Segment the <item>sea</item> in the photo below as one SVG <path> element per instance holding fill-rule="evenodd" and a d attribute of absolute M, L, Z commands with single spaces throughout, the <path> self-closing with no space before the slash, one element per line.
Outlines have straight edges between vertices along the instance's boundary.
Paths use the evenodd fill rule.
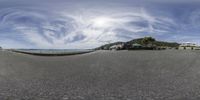
<path fill-rule="evenodd" d="M 70 53 L 85 52 L 89 52 L 94 50 L 88 49 L 17 49 L 16 51 L 26 52 L 30 53 L 34 53 L 49 54 L 55 54 Z"/>

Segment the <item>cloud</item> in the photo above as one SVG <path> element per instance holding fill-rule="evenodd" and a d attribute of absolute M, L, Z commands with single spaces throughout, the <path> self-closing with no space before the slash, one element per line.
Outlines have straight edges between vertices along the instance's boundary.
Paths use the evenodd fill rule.
<path fill-rule="evenodd" d="M 138 3 L 131 4 L 134 2 L 138 2 L 137 0 L 132 1 L 130 0 L 123 1 L 118 0 L 114 3 L 112 3 L 112 0 L 106 1 L 96 2 L 98 1 L 88 2 L 91 0 L 81 1 L 79 2 L 70 0 L 68 3 L 63 1 L 59 3 L 52 0 L 45 4 L 43 0 L 41 3 L 31 1 L 30 3 L 26 1 L 21 4 L 16 2 L 16 5 L 27 5 L 25 6 L 20 6 L 10 7 L 7 2 L 9 1 L 4 1 L 6 7 L 0 8 L 0 45 L 11 45 L 6 47 L 12 47 L 11 42 L 7 43 L 2 41 L 11 41 L 14 43 L 20 44 L 19 47 L 36 48 L 57 48 L 74 49 L 93 48 L 109 42 L 123 41 L 127 41 L 131 39 L 136 38 L 147 36 L 152 36 L 160 39 L 174 41 L 187 41 L 190 39 L 194 39 L 197 43 L 198 39 L 192 36 L 199 36 L 198 33 L 200 29 L 199 27 L 200 11 L 192 9 L 192 10 L 184 8 L 183 10 L 171 8 L 172 9 L 161 7 L 156 3 L 151 5 L 156 7 L 148 7 L 142 0 Z M 154 0 L 148 2 L 158 2 L 160 1 Z M 167 3 L 162 2 L 162 5 Z M 177 14 L 178 11 L 181 14 Z M 29 5 L 32 3 L 34 5 Z"/>
<path fill-rule="evenodd" d="M 127 38 L 133 38 L 140 37 L 144 35 L 148 35 L 157 34 L 167 33 L 170 29 L 171 25 L 175 25 L 174 24 L 173 20 L 166 18 L 162 16 L 155 16 L 151 15 L 144 10 L 146 9 L 139 9 L 139 11 L 133 12 L 118 12 L 111 15 L 107 15 L 106 13 L 102 13 L 101 16 L 95 13 L 88 12 L 91 14 L 79 14 L 81 15 L 58 12 L 50 12 L 33 9 L 10 8 L 8 9 L 4 9 L 0 11 L 0 23 L 1 29 L 7 29 L 11 31 L 15 34 L 19 34 L 22 35 L 21 39 L 35 45 L 36 47 L 41 48 L 83 48 L 93 48 L 103 44 L 108 41 L 114 42 L 117 41 L 127 41 Z M 140 34 L 145 32 L 149 32 L 149 34 Z M 100 21 L 101 26 L 97 25 Z"/>

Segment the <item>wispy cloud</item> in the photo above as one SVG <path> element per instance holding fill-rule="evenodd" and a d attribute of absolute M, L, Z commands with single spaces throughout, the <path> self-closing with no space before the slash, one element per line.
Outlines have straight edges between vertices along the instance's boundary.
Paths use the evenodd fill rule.
<path fill-rule="evenodd" d="M 162 7 L 155 8 L 147 7 L 144 5 L 135 5 L 133 6 L 128 4 L 133 1 L 128 0 L 125 2 L 121 2 L 125 5 L 119 3 L 111 5 L 109 4 L 114 9 L 110 9 L 100 5 L 96 7 L 92 6 L 92 8 L 86 7 L 86 5 L 92 4 L 88 2 L 82 2 L 79 4 L 75 4 L 73 0 L 68 3 L 74 5 L 69 7 L 64 7 L 62 3 L 57 4 L 58 8 L 49 6 L 54 4 L 46 4 L 37 8 L 36 6 L 26 7 L 8 7 L 0 8 L 0 36 L 1 38 L 0 45 L 4 45 L 6 47 L 16 47 L 14 43 L 19 43 L 18 48 L 25 48 L 23 47 L 32 48 L 67 48 L 71 49 L 78 48 L 93 48 L 99 46 L 108 42 L 123 41 L 127 41 L 131 39 L 146 36 L 152 36 L 161 39 L 173 41 L 177 40 L 180 41 L 188 41 L 190 38 L 197 42 L 198 38 L 191 37 L 191 34 L 186 32 L 192 32 L 193 36 L 198 36 L 198 32 L 200 28 L 198 19 L 200 19 L 199 14 L 200 10 L 184 11 L 183 9 L 180 15 L 176 15 L 176 11 L 168 10 L 162 10 Z M 94 2 L 92 3 L 97 4 L 98 2 Z M 106 3 L 102 1 L 101 3 Z"/>

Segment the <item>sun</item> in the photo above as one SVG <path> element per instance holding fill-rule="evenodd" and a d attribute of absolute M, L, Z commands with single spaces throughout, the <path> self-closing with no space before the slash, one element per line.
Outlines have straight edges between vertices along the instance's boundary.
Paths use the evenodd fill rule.
<path fill-rule="evenodd" d="M 113 19 L 109 17 L 96 17 L 98 18 L 94 18 L 92 21 L 92 25 L 97 28 L 104 28 L 112 26 L 112 23 Z"/>

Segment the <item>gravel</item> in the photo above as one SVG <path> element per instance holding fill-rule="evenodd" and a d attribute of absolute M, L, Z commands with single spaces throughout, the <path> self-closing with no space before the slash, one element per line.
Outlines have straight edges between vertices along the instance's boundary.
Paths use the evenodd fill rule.
<path fill-rule="evenodd" d="M 0 51 L 0 100 L 200 100 L 200 51 L 164 50 L 166 51 L 98 51 L 86 54 L 70 56 L 52 57 L 36 56 L 17 53 L 6 51 Z"/>

